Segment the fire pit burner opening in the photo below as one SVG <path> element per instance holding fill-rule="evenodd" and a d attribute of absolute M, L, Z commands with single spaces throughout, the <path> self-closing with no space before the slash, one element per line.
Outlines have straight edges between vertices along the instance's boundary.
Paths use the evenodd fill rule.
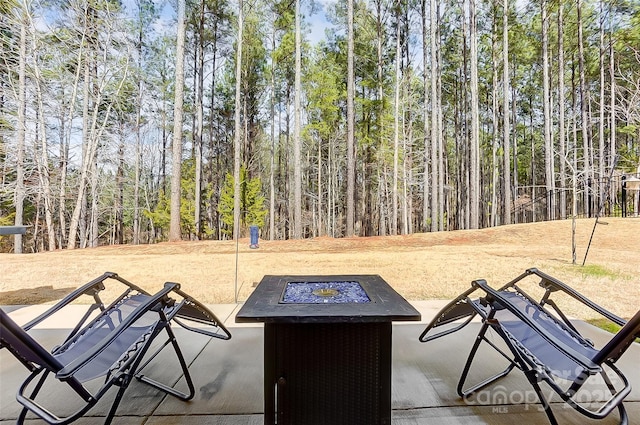
<path fill-rule="evenodd" d="M 339 295 L 340 292 L 336 289 L 332 288 L 320 288 L 322 289 L 317 289 L 312 291 L 312 294 L 317 296 L 328 297 Z"/>
<path fill-rule="evenodd" d="M 280 303 L 299 304 L 347 303 L 369 303 L 370 299 L 358 281 L 326 281 L 324 282 L 288 282 L 285 286 L 282 298 Z"/>

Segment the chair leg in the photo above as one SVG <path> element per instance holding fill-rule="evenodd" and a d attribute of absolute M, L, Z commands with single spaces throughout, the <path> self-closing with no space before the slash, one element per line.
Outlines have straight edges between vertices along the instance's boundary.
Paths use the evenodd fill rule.
<path fill-rule="evenodd" d="M 19 425 L 23 425 L 26 418 L 26 414 L 28 413 L 28 409 L 24 407 L 23 407 L 17 419 L 16 424 Z"/>
<path fill-rule="evenodd" d="M 45 382 L 47 377 L 50 372 L 48 370 L 44 370 L 42 375 L 34 387 L 34 388 L 29 396 L 29 398 L 33 400 L 37 395 Z M 29 410 L 25 407 L 23 407 L 16 422 L 18 425 L 23 424 L 27 414 Z"/>
<path fill-rule="evenodd" d="M 618 408 L 620 419 L 619 425 L 628 425 L 628 416 L 625 408 L 624 407 L 623 403 L 618 404 Z"/>
<path fill-rule="evenodd" d="M 134 375 L 136 371 L 140 371 L 164 349 L 168 344 L 168 340 L 157 350 L 150 357 L 144 364 L 140 365 L 149 347 L 148 345 L 138 353 L 137 357 L 130 366 L 130 369 L 117 378 L 115 383 L 119 388 L 117 393 L 104 422 L 105 425 L 110 425 L 114 417 L 125 392 L 134 376 L 139 380 L 164 391 L 172 394 L 174 390 L 171 388 L 143 376 Z M 168 324 L 164 327 L 172 336 Z"/>
<path fill-rule="evenodd" d="M 535 371 L 529 370 L 525 375 L 531 384 L 535 391 L 540 401 L 544 411 L 547 416 L 549 421 L 551 425 L 559 425 L 552 410 L 550 404 L 545 397 L 542 391 L 538 382 L 537 375 Z"/>
<path fill-rule="evenodd" d="M 168 339 L 138 370 L 135 376 L 138 380 L 169 394 L 184 401 L 192 399 L 195 394 L 195 388 L 186 362 L 174 334 L 169 325 L 164 328 L 168 334 Z M 153 359 L 161 351 L 166 347 L 170 342 L 180 364 L 184 378 L 188 387 L 188 392 L 181 392 L 172 387 L 158 381 L 152 379 L 140 373 Z"/>
<path fill-rule="evenodd" d="M 619 425 L 628 425 L 628 418 L 626 410 L 622 402 L 619 403 L 618 408 L 620 419 Z M 606 384 L 612 395 L 616 395 L 616 390 L 611 380 L 604 370 L 601 374 Z"/>
<path fill-rule="evenodd" d="M 458 384 L 457 390 L 458 396 L 465 398 L 471 395 L 481 389 L 502 378 L 511 372 L 516 366 L 513 360 L 506 357 L 502 351 L 492 344 L 490 344 L 506 358 L 510 363 L 508 367 L 497 374 L 492 376 L 469 388 L 465 389 L 463 387 L 471 367 L 476 353 L 483 340 L 489 342 L 485 339 L 485 335 L 488 330 L 489 326 L 487 323 L 483 323 L 468 357 L 464 367 Z"/>
<path fill-rule="evenodd" d="M 617 392 L 613 383 L 605 371 L 603 370 L 601 374 L 609 390 L 614 397 Z M 618 408 L 621 420 L 620 421 L 620 425 L 627 425 L 628 421 L 626 410 L 622 402 L 619 403 Z"/>
<path fill-rule="evenodd" d="M 115 398 L 105 419 L 104 425 L 110 425 L 114 417 L 118 407 L 127 388 L 129 379 L 128 377 L 125 377 L 126 383 L 124 383 L 120 386 Z"/>
<path fill-rule="evenodd" d="M 588 417 L 601 418 L 600 413 L 602 411 L 595 412 L 587 409 L 573 400 L 573 396 L 580 390 L 586 381 L 587 377 L 583 377 L 577 379 L 571 387 L 565 393 L 562 397 L 564 401 L 577 411 Z M 619 392 L 608 375 L 606 370 L 603 370 L 599 373 L 611 394 L 613 398 L 610 401 L 615 399 L 619 394 Z M 616 406 L 618 410 L 620 419 L 619 425 L 628 425 L 628 418 L 626 410 L 622 402 L 622 398 Z M 614 368 L 610 364 L 609 367 Z"/>

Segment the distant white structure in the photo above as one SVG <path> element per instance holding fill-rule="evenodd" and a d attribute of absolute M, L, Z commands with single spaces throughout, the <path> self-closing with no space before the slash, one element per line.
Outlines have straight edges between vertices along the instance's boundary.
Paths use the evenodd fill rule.
<path fill-rule="evenodd" d="M 634 216 L 638 216 L 639 212 L 640 202 L 640 178 L 633 176 L 627 176 L 624 182 L 625 189 L 627 192 L 627 194 L 633 196 Z M 640 174 L 640 166 L 639 168 L 639 176 Z"/>

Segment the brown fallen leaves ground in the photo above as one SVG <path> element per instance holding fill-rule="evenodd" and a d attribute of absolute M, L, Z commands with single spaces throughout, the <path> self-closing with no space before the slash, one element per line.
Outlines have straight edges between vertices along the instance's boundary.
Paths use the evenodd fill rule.
<path fill-rule="evenodd" d="M 200 241 L 131 246 L 112 246 L 80 250 L 68 250 L 34 254 L 0 254 L 0 305 L 52 303 L 76 287 L 107 271 L 112 271 L 150 291 L 158 290 L 165 281 L 180 282 L 184 291 L 206 303 L 232 303 L 237 292 L 239 301 L 244 301 L 265 274 L 379 274 L 408 300 L 449 299 L 467 289 L 472 279 L 483 278 L 495 286 L 502 285 L 530 267 L 535 267 L 562 280 L 623 317 L 629 317 L 640 308 L 640 218 L 604 218 L 595 229 L 585 268 L 582 264 L 595 219 L 578 219 L 576 228 L 577 262 L 572 264 L 572 220 L 512 225 L 486 229 L 381 237 L 331 238 L 325 237 L 303 240 L 275 241 L 260 240 L 260 249 L 251 250 L 247 238 L 239 241 Z M 576 308 L 571 313 L 587 319 L 589 312 Z"/>

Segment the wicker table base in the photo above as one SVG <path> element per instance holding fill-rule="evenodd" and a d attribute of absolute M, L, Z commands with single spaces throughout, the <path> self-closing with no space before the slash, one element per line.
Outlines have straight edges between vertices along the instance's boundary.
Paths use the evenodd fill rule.
<path fill-rule="evenodd" d="M 265 324 L 265 424 L 331 425 L 387 425 L 391 423 L 391 323 Z"/>

